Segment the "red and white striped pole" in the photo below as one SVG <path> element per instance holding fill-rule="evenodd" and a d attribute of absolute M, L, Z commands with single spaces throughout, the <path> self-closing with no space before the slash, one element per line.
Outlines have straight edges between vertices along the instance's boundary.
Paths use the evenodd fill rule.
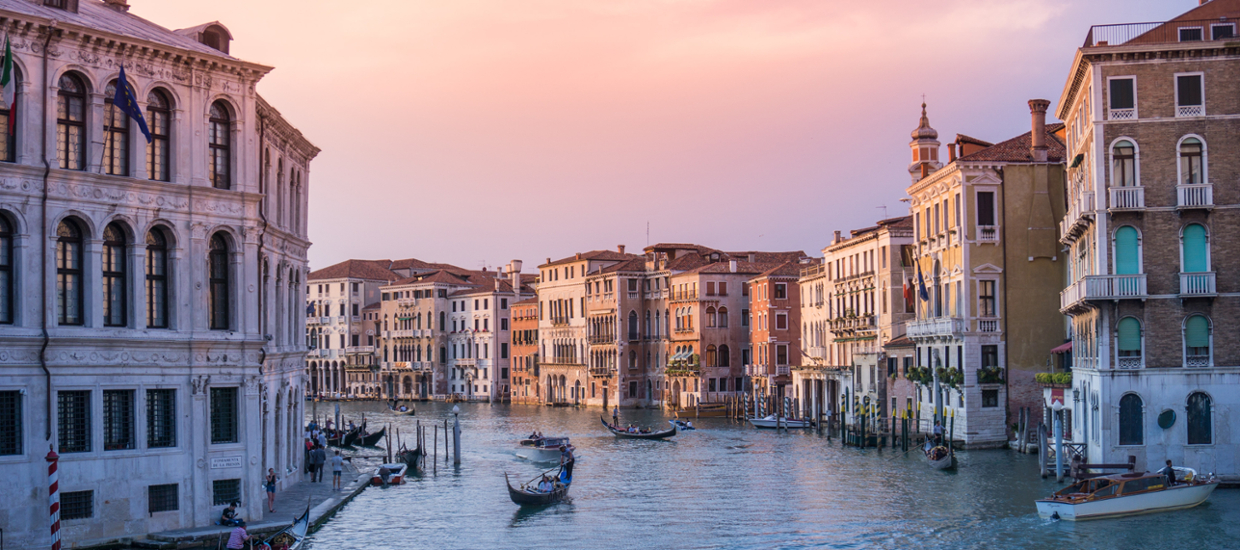
<path fill-rule="evenodd" d="M 51 550 L 60 550 L 61 546 L 60 537 L 60 507 L 58 481 L 58 456 L 54 451 L 54 447 L 49 446 L 49 452 L 46 457 L 48 464 L 49 488 L 50 516 L 51 546 Z"/>

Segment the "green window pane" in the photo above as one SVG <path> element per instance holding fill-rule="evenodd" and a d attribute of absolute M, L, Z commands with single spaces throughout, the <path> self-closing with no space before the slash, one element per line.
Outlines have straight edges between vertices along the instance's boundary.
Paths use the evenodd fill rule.
<path fill-rule="evenodd" d="M 1140 351 L 1141 347 L 1140 330 L 1140 323 L 1134 318 L 1129 317 L 1121 320 L 1118 326 L 1118 346 L 1120 351 Z"/>
<path fill-rule="evenodd" d="M 1130 226 L 1123 226 L 1116 231 L 1115 242 L 1116 274 L 1136 274 L 1140 272 L 1138 253 L 1138 239 L 1136 229 Z"/>
<path fill-rule="evenodd" d="M 1205 348 L 1209 346 L 1209 324 L 1206 318 L 1200 315 L 1194 315 L 1187 320 L 1186 327 L 1186 347 L 1193 348 Z"/>
<path fill-rule="evenodd" d="M 1184 228 L 1183 240 L 1184 272 L 1208 272 L 1207 261 L 1207 253 L 1206 232 L 1203 226 L 1196 224 L 1191 224 Z"/>

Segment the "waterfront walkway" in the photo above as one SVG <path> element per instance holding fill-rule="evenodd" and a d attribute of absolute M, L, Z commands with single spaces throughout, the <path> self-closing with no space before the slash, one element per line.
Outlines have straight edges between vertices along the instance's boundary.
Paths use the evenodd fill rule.
<path fill-rule="evenodd" d="M 303 479 L 291 487 L 277 493 L 275 504 L 276 513 L 267 513 L 263 519 L 251 521 L 247 519 L 247 531 L 253 535 L 265 537 L 286 527 L 305 510 L 307 503 L 311 506 L 310 518 L 311 530 L 327 520 L 339 509 L 367 487 L 374 461 L 360 458 L 345 462 L 342 490 L 332 490 L 331 473 L 326 473 L 321 482 L 310 482 L 308 476 L 301 472 L 294 473 Z M 206 548 L 220 548 L 233 528 L 213 525 L 148 534 L 144 539 L 135 540 L 133 546 L 139 548 L 163 549 Z M 266 506 L 266 500 L 249 505 L 255 509 Z"/>

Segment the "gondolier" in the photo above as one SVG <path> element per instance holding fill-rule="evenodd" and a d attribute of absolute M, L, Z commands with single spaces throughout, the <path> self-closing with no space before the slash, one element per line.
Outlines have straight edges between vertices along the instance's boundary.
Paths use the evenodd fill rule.
<path fill-rule="evenodd" d="M 565 480 L 571 480 L 573 476 L 573 467 L 575 460 L 570 445 L 561 445 L 560 449 L 561 453 L 560 464 L 565 474 Z"/>

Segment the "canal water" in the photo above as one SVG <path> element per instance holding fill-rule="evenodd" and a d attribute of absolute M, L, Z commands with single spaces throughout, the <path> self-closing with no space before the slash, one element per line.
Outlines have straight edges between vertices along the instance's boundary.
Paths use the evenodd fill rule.
<path fill-rule="evenodd" d="M 891 450 L 856 450 L 810 432 L 777 433 L 722 419 L 701 419 L 693 423 L 700 428 L 664 442 L 615 439 L 600 426 L 599 410 L 461 403 L 462 463 L 458 468 L 444 462 L 444 445 L 440 440 L 438 473 L 411 478 L 402 487 L 368 488 L 312 536 L 309 550 L 377 549 L 618 548 L 669 549 L 728 548 L 1067 548 L 1071 549 L 1144 548 L 1240 548 L 1240 490 L 1220 490 L 1196 509 L 1141 517 L 1078 523 L 1041 520 L 1033 502 L 1059 486 L 1038 476 L 1036 458 L 1002 450 L 960 452 L 958 473 L 931 471 L 915 449 L 906 456 Z M 504 485 L 505 471 L 518 481 L 530 479 L 543 469 L 514 456 L 516 441 L 534 431 L 571 437 L 580 454 L 569 503 L 525 511 L 511 502 Z M 366 415 L 372 429 L 388 422 L 411 442 L 416 421 L 440 425 L 452 416 L 450 403 L 417 403 L 417 417 L 391 415 L 382 403 L 342 403 L 342 413 L 351 420 Z M 661 412 L 623 410 L 621 421 L 661 428 L 668 426 Z M 320 416 L 334 409 L 331 403 L 318 403 Z"/>

